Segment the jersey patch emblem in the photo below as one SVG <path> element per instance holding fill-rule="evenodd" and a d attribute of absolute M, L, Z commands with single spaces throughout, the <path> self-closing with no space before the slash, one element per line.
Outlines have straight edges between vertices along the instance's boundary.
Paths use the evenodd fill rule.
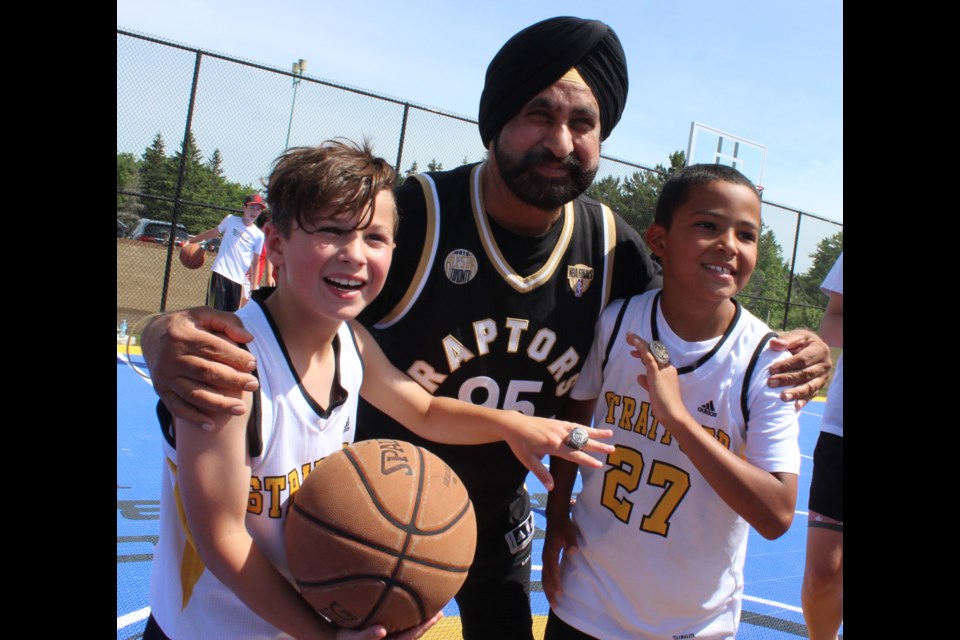
<path fill-rule="evenodd" d="M 448 279 L 455 284 L 465 284 L 471 281 L 476 275 L 478 271 L 478 263 L 476 258 L 473 253 L 465 249 L 455 249 L 448 254 L 444 262 L 444 271 Z"/>
<path fill-rule="evenodd" d="M 594 269 L 585 264 L 567 265 L 567 277 L 569 285 L 575 296 L 579 298 L 588 290 L 594 278 Z"/>

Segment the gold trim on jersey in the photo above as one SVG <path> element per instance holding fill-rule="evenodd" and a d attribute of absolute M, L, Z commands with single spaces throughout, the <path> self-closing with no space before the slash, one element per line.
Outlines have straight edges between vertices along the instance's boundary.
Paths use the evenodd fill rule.
<path fill-rule="evenodd" d="M 439 208 L 438 194 L 434 182 L 427 174 L 416 174 L 411 177 L 420 183 L 426 204 L 426 227 L 422 253 L 416 271 L 404 296 L 391 311 L 375 324 L 375 328 L 382 329 L 387 328 L 399 321 L 408 313 L 424 288 L 436 257 L 439 241 L 439 222 L 438 218 Z"/>
<path fill-rule="evenodd" d="M 600 308 L 601 313 L 605 308 L 610 300 L 615 263 L 616 231 L 615 217 L 611 209 L 606 204 L 601 204 L 603 215 L 604 247 L 604 276 L 603 291 Z"/>
<path fill-rule="evenodd" d="M 559 238 L 550 256 L 540 269 L 527 277 L 523 277 L 516 273 L 503 256 L 496 242 L 489 224 L 483 201 L 480 180 L 485 162 L 473 168 L 471 176 L 471 200 L 474 217 L 483 246 L 493 266 L 505 281 L 518 292 L 524 293 L 533 290 L 546 283 L 550 282 L 569 246 L 574 231 L 575 219 L 573 202 L 566 203 L 563 208 L 563 227 Z"/>
<path fill-rule="evenodd" d="M 174 483 L 174 494 L 178 516 L 186 538 L 186 543 L 181 557 L 180 576 L 182 599 L 181 609 L 185 609 L 192 595 L 192 590 L 206 568 L 197 551 L 190 531 L 181 497 L 179 482 Z M 165 458 L 174 476 L 177 476 L 177 465 L 169 458 Z"/>

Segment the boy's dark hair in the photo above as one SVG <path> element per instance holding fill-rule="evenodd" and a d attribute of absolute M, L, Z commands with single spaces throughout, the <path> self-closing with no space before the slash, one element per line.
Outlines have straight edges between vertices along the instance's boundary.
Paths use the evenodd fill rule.
<path fill-rule="evenodd" d="M 695 164 L 684 168 L 670 176 L 661 189 L 656 207 L 654 223 L 669 229 L 672 223 L 674 213 L 678 207 L 687 199 L 691 185 L 704 184 L 716 181 L 721 181 L 746 186 L 751 189 L 760 199 L 759 193 L 753 183 L 741 173 L 735 169 L 728 166 L 717 164 Z"/>
<path fill-rule="evenodd" d="M 321 220 L 353 218 L 359 211 L 363 213 L 355 228 L 365 228 L 373 219 L 376 196 L 383 190 L 392 191 L 396 181 L 394 169 L 383 159 L 373 155 L 369 142 L 365 141 L 362 146 L 345 139 L 327 140 L 315 147 L 297 147 L 289 149 L 277 158 L 267 183 L 267 200 L 273 223 L 284 237 L 288 237 L 295 224 L 307 232 L 313 232 Z M 394 228 L 398 222 L 394 210 Z"/>

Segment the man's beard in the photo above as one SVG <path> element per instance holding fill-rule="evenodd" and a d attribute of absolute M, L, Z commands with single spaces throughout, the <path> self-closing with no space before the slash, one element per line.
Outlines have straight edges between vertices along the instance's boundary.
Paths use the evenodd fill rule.
<path fill-rule="evenodd" d="M 562 159 L 557 158 L 552 152 L 543 147 L 530 150 L 519 159 L 513 158 L 500 148 L 499 135 L 494 138 L 494 154 L 499 172 L 504 182 L 515 196 L 527 204 L 543 210 L 554 210 L 585 192 L 592 182 L 599 168 L 586 168 L 573 153 Z M 546 177 L 535 171 L 535 165 L 546 162 L 560 162 L 569 172 L 569 176 L 554 178 Z"/>

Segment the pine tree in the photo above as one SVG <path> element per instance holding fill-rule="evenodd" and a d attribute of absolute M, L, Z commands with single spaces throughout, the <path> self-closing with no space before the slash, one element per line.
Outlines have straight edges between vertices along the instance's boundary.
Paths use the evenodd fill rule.
<path fill-rule="evenodd" d="M 140 187 L 144 194 L 170 197 L 174 197 L 174 188 L 175 182 L 171 180 L 164 142 L 161 134 L 157 133 L 151 144 L 144 152 L 139 165 Z M 151 198 L 143 198 L 143 217 L 160 220 L 171 220 L 172 203 L 165 200 L 158 200 Z"/>

